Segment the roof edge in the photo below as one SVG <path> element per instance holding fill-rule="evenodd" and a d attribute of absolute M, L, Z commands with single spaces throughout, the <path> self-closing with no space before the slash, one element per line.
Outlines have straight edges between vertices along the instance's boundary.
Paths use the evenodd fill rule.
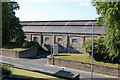
<path fill-rule="evenodd" d="M 30 22 L 83 22 L 94 21 L 98 21 L 96 20 L 47 20 L 49 21 L 45 20 L 47 21 L 20 21 L 20 23 L 24 23 L 28 22 L 32 23 Z"/>

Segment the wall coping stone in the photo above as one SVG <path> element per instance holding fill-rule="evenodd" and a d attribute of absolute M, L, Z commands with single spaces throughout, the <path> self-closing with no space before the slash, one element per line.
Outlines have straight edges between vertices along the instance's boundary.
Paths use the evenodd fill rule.
<path fill-rule="evenodd" d="M 55 58 L 54 56 L 54 59 L 64 60 L 71 61 L 84 64 L 88 64 L 91 65 L 91 63 L 89 63 L 78 61 L 71 60 L 62 58 Z M 117 67 L 107 66 L 100 65 L 96 64 L 93 63 L 94 66 L 104 67 L 108 68 L 120 69 L 119 65 L 120 65 L 119 63 L 118 65 L 118 68 Z M 48 56 L 48 58 L 53 58 L 50 56 Z"/>

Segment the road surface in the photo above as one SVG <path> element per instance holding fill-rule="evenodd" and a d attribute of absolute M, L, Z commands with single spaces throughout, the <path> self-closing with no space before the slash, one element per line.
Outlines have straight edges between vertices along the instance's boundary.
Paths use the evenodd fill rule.
<path fill-rule="evenodd" d="M 32 59 L 26 59 L 16 58 L 12 58 L 0 56 L 0 62 L 6 63 L 20 67 L 30 69 L 39 71 L 52 74 L 56 74 L 60 71 L 64 69 L 64 71 L 65 71 L 71 74 L 80 74 L 80 78 L 85 78 L 86 79 L 91 78 L 91 73 L 89 72 L 78 70 L 68 68 L 55 66 L 49 65 L 47 65 L 47 60 L 46 55 L 41 55 L 37 57 Z M 92 74 L 95 75 L 92 77 L 97 78 L 117 78 L 119 77 L 105 75 L 96 73 Z"/>

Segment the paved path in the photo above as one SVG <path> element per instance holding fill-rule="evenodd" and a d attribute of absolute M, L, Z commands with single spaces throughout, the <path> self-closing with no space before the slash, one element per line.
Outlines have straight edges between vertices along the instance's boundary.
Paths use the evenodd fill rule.
<path fill-rule="evenodd" d="M 63 70 L 63 68 L 64 68 L 64 71 L 72 75 L 73 74 L 80 74 L 80 78 L 86 78 L 87 79 L 91 77 L 91 73 L 89 72 L 77 70 L 73 69 L 67 68 L 55 66 L 49 65 L 46 64 L 47 60 L 47 58 L 46 60 L 47 55 L 41 55 L 35 58 L 29 59 L 21 59 L 15 58 L 1 57 L 0 55 L 0 62 L 11 64 L 19 67 L 30 69 L 39 71 L 52 74 L 57 74 Z M 105 75 L 102 74 L 94 73 L 94 78 L 116 78 L 118 77 Z M 69 75 L 68 77 L 70 77 Z"/>

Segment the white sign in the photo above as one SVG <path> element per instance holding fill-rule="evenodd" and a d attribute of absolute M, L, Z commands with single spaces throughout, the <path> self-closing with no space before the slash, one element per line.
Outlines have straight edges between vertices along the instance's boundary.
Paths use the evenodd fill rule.
<path fill-rule="evenodd" d="M 53 55 L 58 55 L 58 44 L 54 44 L 53 47 Z"/>

